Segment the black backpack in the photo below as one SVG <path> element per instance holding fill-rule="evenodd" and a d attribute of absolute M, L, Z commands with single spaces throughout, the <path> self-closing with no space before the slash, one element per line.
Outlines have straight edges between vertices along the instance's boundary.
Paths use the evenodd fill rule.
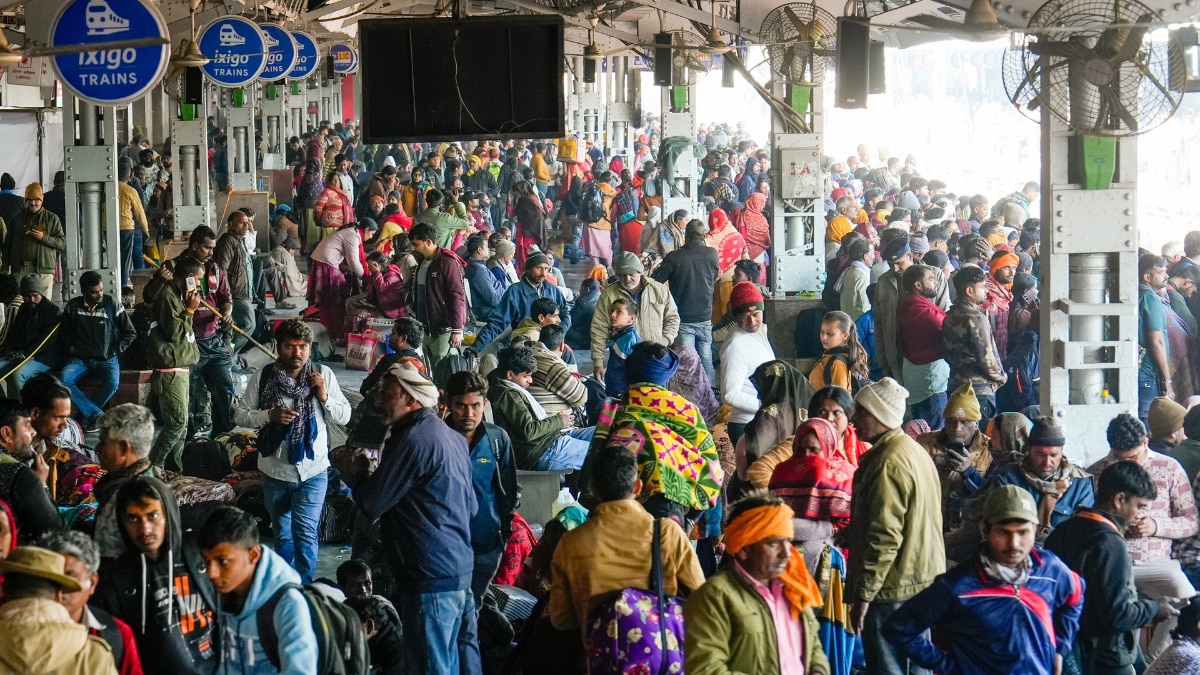
<path fill-rule="evenodd" d="M 820 342 L 820 329 L 822 321 L 827 311 L 824 305 L 817 306 L 802 310 L 797 314 L 794 332 L 794 344 L 797 358 L 819 358 L 823 355 L 824 350 Z"/>
<path fill-rule="evenodd" d="M 591 181 L 584 186 L 582 193 L 578 215 L 581 223 L 590 224 L 600 221 L 605 215 L 603 205 L 603 193 L 596 181 Z"/>
<path fill-rule="evenodd" d="M 233 472 L 228 452 L 225 447 L 215 440 L 204 438 L 198 438 L 187 444 L 181 457 L 183 475 L 196 477 L 211 481 L 220 481 Z"/>
<path fill-rule="evenodd" d="M 1009 345 L 1009 354 L 1005 364 L 1005 370 L 1008 378 L 1006 383 L 996 391 L 997 412 L 1019 412 L 1030 406 L 1039 404 L 1040 354 L 1040 340 L 1038 332 L 1033 330 L 1026 330 L 1017 336 Z"/>
<path fill-rule="evenodd" d="M 270 662 L 277 670 L 280 666 L 279 649 L 279 639 L 274 627 L 273 614 L 284 593 L 292 589 L 300 590 L 308 607 L 318 647 L 318 667 L 313 675 L 368 675 L 370 668 L 370 654 L 367 640 L 358 615 L 352 608 L 329 597 L 315 587 L 289 583 L 279 588 L 257 612 L 256 617 L 260 640 Z"/>
<path fill-rule="evenodd" d="M 857 394 L 864 387 L 871 384 L 871 380 L 854 372 L 853 365 L 846 354 L 838 353 L 833 353 L 832 358 L 825 362 L 823 377 L 826 386 L 830 386 L 833 370 L 834 361 L 840 361 L 845 365 L 850 376 L 851 382 L 851 395 Z"/>

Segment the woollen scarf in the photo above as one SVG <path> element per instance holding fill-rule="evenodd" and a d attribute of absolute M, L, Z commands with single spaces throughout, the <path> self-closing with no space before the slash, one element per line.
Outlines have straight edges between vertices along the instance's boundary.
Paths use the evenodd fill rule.
<path fill-rule="evenodd" d="M 299 414 L 288 426 L 271 422 L 264 427 L 260 435 L 259 451 L 261 456 L 271 456 L 283 441 L 287 441 L 289 463 L 296 464 L 305 459 L 313 459 L 317 428 L 316 411 L 310 381 L 314 366 L 310 362 L 305 364 L 297 378 L 293 379 L 277 364 L 270 364 L 262 374 L 264 380 L 260 395 L 259 406 L 265 408 L 287 407 L 284 399 L 292 399 L 294 411 Z"/>

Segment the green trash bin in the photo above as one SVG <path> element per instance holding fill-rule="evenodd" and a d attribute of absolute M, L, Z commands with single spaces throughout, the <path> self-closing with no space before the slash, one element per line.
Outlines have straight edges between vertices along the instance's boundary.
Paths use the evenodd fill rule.
<path fill-rule="evenodd" d="M 1084 188 L 1090 190 L 1109 189 L 1112 184 L 1115 171 L 1117 141 L 1115 137 L 1084 135 L 1080 137 L 1083 157 L 1084 177 Z"/>

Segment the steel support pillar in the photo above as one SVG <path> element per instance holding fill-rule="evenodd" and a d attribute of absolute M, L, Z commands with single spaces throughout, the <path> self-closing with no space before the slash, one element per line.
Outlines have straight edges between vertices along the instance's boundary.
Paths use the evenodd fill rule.
<path fill-rule="evenodd" d="M 66 221 L 64 225 L 66 236 L 64 295 L 69 298 L 78 292 L 78 278 L 84 271 L 93 270 L 99 272 L 108 290 L 119 289 L 121 280 L 117 172 L 117 157 L 115 143 L 117 137 L 115 108 L 97 106 L 75 98 L 69 91 L 63 90 L 64 128 L 78 131 L 64 135 Z"/>
<path fill-rule="evenodd" d="M 608 59 L 608 89 L 609 93 L 606 120 L 606 137 L 610 155 L 623 157 L 627 166 L 632 167 L 633 151 L 633 102 L 628 100 L 628 77 L 639 77 L 639 71 L 630 68 L 631 59 L 627 56 L 616 56 Z"/>
<path fill-rule="evenodd" d="M 238 191 L 256 190 L 256 151 L 254 141 L 254 110 L 252 106 L 232 107 L 225 111 L 228 121 L 227 142 L 230 183 L 233 190 Z"/>
<path fill-rule="evenodd" d="M 664 177 L 661 193 L 663 197 L 663 205 L 662 214 L 664 218 L 675 211 L 681 209 L 687 210 L 694 218 L 698 218 L 707 222 L 707 215 L 699 201 L 700 169 L 698 162 L 693 153 L 689 151 L 679 155 L 675 162 L 670 181 Z M 687 86 L 687 105 L 680 107 L 673 106 L 672 95 L 672 87 L 660 87 L 662 139 L 680 136 L 694 138 L 698 127 L 695 107 L 696 90 L 694 86 Z"/>
<path fill-rule="evenodd" d="M 284 85 L 272 83 L 263 86 L 263 95 L 261 99 L 261 116 L 263 147 L 262 168 L 267 171 L 285 167 L 285 157 L 287 140 L 288 112 L 286 106 Z"/>
<path fill-rule="evenodd" d="M 1117 140 L 1117 172 L 1109 189 L 1087 190 L 1079 183 L 1084 169 L 1079 137 L 1044 108 L 1042 116 L 1041 271 L 1040 310 L 1041 362 L 1040 406 L 1043 415 L 1052 415 L 1063 428 L 1068 439 L 1065 451 L 1074 462 L 1085 466 L 1108 453 L 1106 431 L 1109 421 L 1119 412 L 1137 413 L 1138 330 L 1137 197 L 1137 139 Z M 1116 403 L 1106 403 L 1102 393 L 1107 390 Z"/>
<path fill-rule="evenodd" d="M 172 121 L 171 133 L 175 154 L 174 186 L 171 192 L 174 217 L 173 230 L 176 236 L 185 234 L 201 225 L 212 226 L 209 193 L 210 188 L 207 160 L 207 122 L 201 118 L 188 121 L 177 119 Z"/>
<path fill-rule="evenodd" d="M 824 95 L 822 86 L 812 88 L 811 111 L 807 116 L 813 133 L 800 134 L 780 133 L 782 125 L 777 115 L 772 115 L 773 134 L 772 181 L 774 192 L 771 197 L 772 245 L 770 251 L 770 273 L 769 284 L 773 295 L 780 297 L 788 293 L 806 292 L 819 293 L 824 285 L 826 260 L 825 253 L 824 174 L 825 168 L 822 164 Z M 787 84 L 780 84 L 776 93 L 782 97 Z"/>

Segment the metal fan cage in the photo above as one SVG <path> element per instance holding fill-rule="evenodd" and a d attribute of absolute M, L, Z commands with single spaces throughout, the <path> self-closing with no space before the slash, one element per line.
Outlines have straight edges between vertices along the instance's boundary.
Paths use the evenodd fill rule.
<path fill-rule="evenodd" d="M 1132 136 L 1156 128 L 1171 117 L 1181 102 L 1185 72 L 1182 48 L 1171 34 L 1127 27 L 1115 28 L 1108 26 L 1158 20 L 1155 11 L 1136 0 L 1103 1 L 1099 0 L 1050 0 L 1035 13 L 1029 22 L 1030 33 L 1014 33 L 1002 59 L 1004 89 L 1013 103 L 1026 116 L 1039 122 L 1043 106 L 1076 132 L 1107 136 Z"/>
<path fill-rule="evenodd" d="M 705 43 L 705 39 L 693 32 L 685 30 L 671 31 L 672 38 L 671 43 L 673 47 L 671 51 L 672 65 L 672 82 L 689 86 L 697 84 L 713 67 L 713 61 L 710 56 L 702 53 L 700 49 Z M 682 46 L 691 47 L 688 49 L 681 49 L 673 48 Z"/>
<path fill-rule="evenodd" d="M 791 3 L 776 8 L 766 15 L 759 34 L 767 45 L 772 74 L 790 83 L 811 86 L 819 86 L 823 84 L 830 60 L 829 56 L 836 48 L 837 25 L 834 15 L 812 3 Z"/>

